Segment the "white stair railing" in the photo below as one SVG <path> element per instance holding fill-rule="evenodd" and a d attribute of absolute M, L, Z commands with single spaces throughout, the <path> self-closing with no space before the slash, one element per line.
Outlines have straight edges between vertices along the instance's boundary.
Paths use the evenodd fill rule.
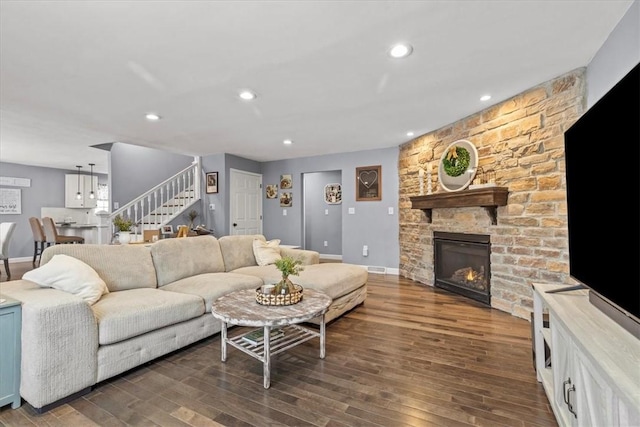
<path fill-rule="evenodd" d="M 133 241 L 138 241 L 143 239 L 144 230 L 157 230 L 185 211 L 200 199 L 200 166 L 198 161 L 194 163 L 110 214 L 109 218 L 112 225 L 114 216 L 120 215 L 125 219 L 129 219 L 135 224 L 131 231 Z M 118 231 L 112 226 L 112 233 L 114 234 Z"/>

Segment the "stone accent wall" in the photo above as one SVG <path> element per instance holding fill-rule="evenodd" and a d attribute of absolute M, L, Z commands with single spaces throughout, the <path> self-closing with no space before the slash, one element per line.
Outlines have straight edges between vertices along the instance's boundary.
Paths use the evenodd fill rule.
<path fill-rule="evenodd" d="M 400 146 L 399 167 L 400 275 L 430 286 L 434 284 L 433 251 L 433 231 L 487 234 L 491 239 L 491 281 L 492 307 L 529 320 L 532 309 L 531 283 L 542 282 L 574 284 L 568 273 L 568 251 L 564 159 L 564 131 L 579 118 L 586 108 L 585 69 L 581 68 L 535 87 L 512 98 L 431 133 L 419 137 Z M 438 184 L 437 169 L 444 150 L 449 144 L 460 139 L 470 140 L 478 150 L 479 164 L 485 171 L 493 170 L 496 184 L 509 189 L 508 205 L 498 208 L 497 225 L 492 225 L 487 211 L 481 207 L 433 209 L 430 225 L 421 210 L 412 209 L 410 197 L 419 195 L 419 169 L 427 170 L 431 163 L 433 192 L 442 192 Z"/>

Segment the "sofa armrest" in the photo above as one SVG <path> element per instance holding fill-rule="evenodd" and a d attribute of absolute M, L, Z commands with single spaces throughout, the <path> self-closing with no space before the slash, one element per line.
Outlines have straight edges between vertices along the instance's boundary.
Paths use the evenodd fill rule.
<path fill-rule="evenodd" d="M 97 376 L 98 328 L 96 319 L 90 306 L 81 298 L 65 292 L 50 288 L 42 288 L 32 282 L 23 279 L 2 283 L 2 293 L 22 302 L 22 350 L 20 395 L 35 408 L 40 408 L 95 384 Z"/>
<path fill-rule="evenodd" d="M 301 259 L 303 264 L 304 265 L 319 264 L 319 252 L 315 251 L 282 247 L 280 249 L 281 256 L 289 256 L 295 259 Z"/>

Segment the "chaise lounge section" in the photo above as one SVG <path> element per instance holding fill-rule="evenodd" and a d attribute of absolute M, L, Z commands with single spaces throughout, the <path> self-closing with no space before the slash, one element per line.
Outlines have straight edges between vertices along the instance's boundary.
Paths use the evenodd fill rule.
<path fill-rule="evenodd" d="M 221 237 L 205 236 L 162 240 L 150 245 L 58 245 L 47 248 L 42 255 L 42 266 L 20 280 L 3 283 L 2 293 L 22 302 L 22 350 L 20 395 L 38 412 L 42 412 L 89 391 L 96 384 L 161 356 L 218 333 L 221 328 L 220 322 L 210 314 L 212 301 L 232 291 L 254 288 L 280 280 L 280 274 L 274 265 L 257 265 L 253 241 L 267 242 L 263 235 Z M 333 300 L 326 317 L 327 323 L 362 303 L 366 298 L 367 271 L 360 266 L 336 263 L 320 264 L 318 252 L 278 247 L 281 256 L 291 256 L 302 260 L 305 269 L 293 280 L 304 287 L 326 292 Z M 74 270 L 77 260 L 94 271 L 98 280 L 106 285 L 104 293 L 89 300 L 76 293 L 52 288 L 50 283 L 35 283 L 27 278 L 61 277 L 68 282 L 74 280 Z"/>

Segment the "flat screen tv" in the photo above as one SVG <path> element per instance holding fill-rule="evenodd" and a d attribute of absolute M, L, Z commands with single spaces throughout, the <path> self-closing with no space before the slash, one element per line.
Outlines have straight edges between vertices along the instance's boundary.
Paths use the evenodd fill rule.
<path fill-rule="evenodd" d="M 620 81 L 572 125 L 564 134 L 565 151 L 568 228 L 569 269 L 571 277 L 589 289 L 589 301 L 634 335 L 640 339 L 640 105 L 640 63 Z"/>

